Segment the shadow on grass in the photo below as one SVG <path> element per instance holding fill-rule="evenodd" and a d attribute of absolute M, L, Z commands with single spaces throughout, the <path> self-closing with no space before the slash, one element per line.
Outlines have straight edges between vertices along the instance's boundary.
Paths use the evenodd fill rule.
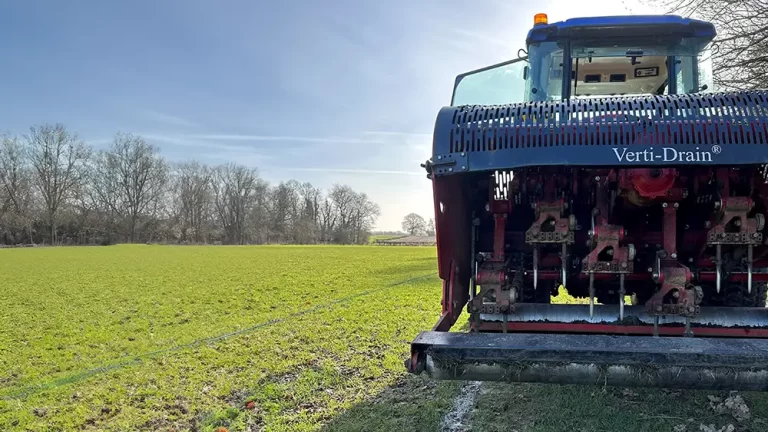
<path fill-rule="evenodd" d="M 768 398 L 765 394 L 750 392 L 741 394 L 722 391 L 688 391 L 653 389 L 628 389 L 614 387 L 483 382 L 480 386 L 477 395 L 458 431 L 534 431 L 549 432 L 572 431 L 625 431 L 632 432 L 659 431 L 745 431 L 768 430 L 766 403 Z M 465 383 L 453 381 L 432 381 L 425 377 L 408 375 L 370 400 L 356 404 L 325 424 L 321 430 L 329 432 L 366 431 L 441 431 L 443 418 L 452 408 Z"/>
<path fill-rule="evenodd" d="M 768 431 L 768 394 L 759 392 L 691 391 L 668 389 L 625 388 L 601 386 L 484 382 L 475 388 L 476 394 L 456 431 L 533 431 L 548 432 L 571 431 L 624 431 L 628 432 L 667 431 L 689 432 L 696 431 Z M 455 403 L 467 382 L 453 381 L 435 381 L 423 376 L 406 375 L 374 397 L 354 405 L 326 423 L 321 430 L 330 432 L 363 431 L 441 431 L 446 413 L 453 411 Z"/>
<path fill-rule="evenodd" d="M 387 388 L 372 398 L 354 405 L 324 425 L 320 430 L 325 432 L 392 431 L 400 432 L 417 431 L 439 431 L 442 418 L 451 408 L 454 399 L 460 392 L 461 383 L 434 381 L 424 376 L 404 375 L 394 385 Z"/>
<path fill-rule="evenodd" d="M 528 431 L 554 432 L 559 431 L 621 431 L 632 432 L 659 431 L 740 431 L 767 430 L 764 394 L 749 392 L 741 394 L 724 391 L 687 391 L 668 389 L 623 388 L 599 386 L 508 383 L 488 383 L 483 383 L 474 408 L 468 420 L 473 430 L 494 432 L 510 430 L 509 425 L 519 432 Z"/>

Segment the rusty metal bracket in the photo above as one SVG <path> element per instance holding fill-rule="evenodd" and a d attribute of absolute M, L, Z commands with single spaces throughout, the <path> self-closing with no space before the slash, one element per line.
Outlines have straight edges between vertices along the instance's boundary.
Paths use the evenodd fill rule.
<path fill-rule="evenodd" d="M 662 285 L 659 290 L 646 302 L 646 310 L 649 315 L 676 315 L 692 317 L 698 315 L 700 311 L 699 304 L 701 300 L 701 293 L 697 293 L 697 289 L 690 284 L 691 278 L 691 271 L 686 267 L 681 265 L 676 262 L 668 262 L 668 265 L 663 267 L 659 271 L 654 273 L 654 279 Z"/>

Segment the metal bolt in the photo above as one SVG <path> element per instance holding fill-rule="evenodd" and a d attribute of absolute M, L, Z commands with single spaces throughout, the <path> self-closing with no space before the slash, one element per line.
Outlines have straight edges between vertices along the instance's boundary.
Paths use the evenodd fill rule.
<path fill-rule="evenodd" d="M 663 209 L 664 208 L 667 208 L 668 206 L 668 202 L 667 204 L 666 202 L 662 204 Z"/>
<path fill-rule="evenodd" d="M 648 272 L 651 273 L 653 272 L 653 268 L 652 267 L 648 267 Z"/>
<path fill-rule="evenodd" d="M 675 290 L 672 295 L 675 298 L 679 298 L 680 294 L 679 291 Z"/>
<path fill-rule="evenodd" d="M 461 168 L 462 170 L 466 170 L 467 169 L 466 166 L 462 166 Z"/>
<path fill-rule="evenodd" d="M 688 261 L 689 263 L 693 263 L 694 261 L 694 260 L 692 257 L 688 259 Z"/>
<path fill-rule="evenodd" d="M 462 152 L 460 154 L 462 157 L 466 155 L 464 154 L 466 153 Z"/>
<path fill-rule="evenodd" d="M 662 307 L 661 305 L 657 305 L 655 309 L 657 312 L 661 312 L 662 311 Z"/>
<path fill-rule="evenodd" d="M 691 227 L 687 224 L 685 224 L 684 229 L 687 230 Z"/>
<path fill-rule="evenodd" d="M 439 154 L 437 157 L 438 160 L 441 160 L 442 158 L 441 154 L 440 156 Z"/>
<path fill-rule="evenodd" d="M 453 172 L 453 168 L 449 168 L 448 170 L 449 172 Z"/>
<path fill-rule="evenodd" d="M 693 306 L 689 306 L 688 309 L 689 312 L 691 313 L 695 312 L 695 307 Z"/>
<path fill-rule="evenodd" d="M 600 176 L 596 176 L 595 178 L 596 179 L 594 180 L 599 182 L 601 179 L 601 177 Z"/>
<path fill-rule="evenodd" d="M 670 255 L 672 259 L 676 259 L 677 258 L 677 254 L 675 253 L 673 253 Z"/>
<path fill-rule="evenodd" d="M 626 262 L 622 262 L 621 265 L 622 268 L 627 268 L 627 266 L 628 266 Z"/>
<path fill-rule="evenodd" d="M 674 208 L 679 208 L 679 203 L 674 203 Z"/>
<path fill-rule="evenodd" d="M 705 228 L 711 228 L 711 223 L 710 221 L 706 221 L 705 224 Z"/>

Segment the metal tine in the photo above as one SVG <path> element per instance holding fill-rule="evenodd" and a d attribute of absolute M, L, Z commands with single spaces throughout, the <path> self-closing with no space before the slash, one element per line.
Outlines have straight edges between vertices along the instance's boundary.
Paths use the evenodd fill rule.
<path fill-rule="evenodd" d="M 590 319 L 594 318 L 593 317 L 594 311 L 594 272 L 590 271 L 589 276 L 589 293 Z"/>
<path fill-rule="evenodd" d="M 625 289 L 625 274 L 621 273 L 623 274 L 620 274 L 620 280 L 619 297 L 620 321 L 623 321 L 624 317 L 624 298 L 626 294 Z"/>
<path fill-rule="evenodd" d="M 747 250 L 748 254 L 747 258 L 748 262 L 747 275 L 747 281 L 748 293 L 751 294 L 752 288 L 752 282 L 753 260 L 753 245 L 749 244 Z"/>

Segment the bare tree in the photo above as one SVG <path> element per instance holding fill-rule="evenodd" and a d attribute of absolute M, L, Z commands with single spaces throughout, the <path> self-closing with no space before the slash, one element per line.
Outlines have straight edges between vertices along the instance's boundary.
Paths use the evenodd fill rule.
<path fill-rule="evenodd" d="M 127 225 L 128 240 L 132 242 L 136 241 L 137 233 L 137 228 L 142 217 L 155 217 L 168 179 L 168 167 L 164 159 L 159 156 L 158 148 L 147 143 L 143 138 L 130 134 L 118 133 L 115 137 L 110 150 L 100 153 L 97 181 L 100 187 L 104 187 L 102 194 L 106 195 L 104 201 L 118 214 L 122 217 Z"/>
<path fill-rule="evenodd" d="M 435 223 L 433 218 L 430 218 L 427 224 L 426 229 L 426 235 L 431 236 L 437 235 L 436 234 Z"/>
<path fill-rule="evenodd" d="M 719 90 L 764 88 L 768 87 L 768 2 L 764 0 L 645 0 L 649 3 L 666 12 L 705 20 L 713 23 L 717 29 L 718 35 L 713 43 L 711 57 L 713 69 L 713 80 Z"/>
<path fill-rule="evenodd" d="M 410 213 L 403 218 L 402 225 L 403 232 L 404 231 L 411 235 L 419 235 L 425 232 L 426 228 L 426 223 L 423 217 L 415 213 Z"/>
<path fill-rule="evenodd" d="M 271 229 L 278 242 L 287 242 L 293 233 L 292 225 L 293 219 L 297 212 L 298 198 L 298 194 L 294 184 L 282 182 L 272 190 L 272 220 Z"/>
<path fill-rule="evenodd" d="M 258 176 L 256 172 L 243 166 L 229 163 L 218 167 L 214 170 L 213 187 L 215 208 L 219 222 L 223 229 L 227 242 L 233 244 L 245 244 L 246 240 L 248 216 L 252 211 L 255 200 L 255 192 L 258 186 Z"/>
<path fill-rule="evenodd" d="M 91 207 L 99 213 L 102 224 L 102 233 L 107 243 L 112 243 L 118 230 L 119 221 L 123 213 L 123 206 L 120 182 L 116 158 L 106 151 L 99 151 L 93 155 L 89 162 L 90 167 L 87 171 L 89 175 L 84 191 L 91 203 Z"/>
<path fill-rule="evenodd" d="M 268 182 L 260 177 L 256 177 L 251 208 L 249 212 L 249 218 L 248 227 L 253 241 L 259 244 L 263 244 L 269 240 L 271 233 L 270 225 L 271 211 L 270 201 L 272 196 Z"/>
<path fill-rule="evenodd" d="M 352 201 L 352 243 L 360 244 L 368 242 L 368 234 L 373 229 L 376 220 L 380 215 L 380 207 L 375 203 L 371 201 L 365 193 L 356 193 Z"/>
<path fill-rule="evenodd" d="M 329 192 L 329 196 L 333 203 L 338 214 L 338 220 L 339 226 L 343 229 L 348 228 L 352 216 L 351 212 L 353 209 L 353 201 L 355 198 L 355 193 L 353 189 L 347 185 L 334 184 Z"/>
<path fill-rule="evenodd" d="M 72 193 L 84 179 L 86 162 L 90 154 L 90 148 L 80 141 L 76 134 L 70 132 L 61 124 L 34 126 L 30 128 L 30 134 L 26 136 L 28 156 L 33 170 L 34 185 L 42 197 L 50 230 L 50 239 L 52 244 L 56 242 L 56 227 L 57 217 L 60 207 L 70 198 Z"/>
<path fill-rule="evenodd" d="M 357 209 L 354 204 L 357 197 L 356 193 L 349 185 L 334 184 L 328 194 L 332 205 L 332 210 L 335 214 L 333 217 L 334 225 L 334 229 L 330 232 L 332 241 L 336 243 L 347 244 L 354 241 L 355 218 L 357 215 Z"/>
<path fill-rule="evenodd" d="M 12 231 L 20 230 L 26 233 L 30 243 L 34 242 L 32 235 L 32 223 L 33 219 L 32 208 L 34 201 L 31 172 L 26 162 L 23 145 L 17 137 L 3 137 L 0 149 L 0 181 L 7 205 L 4 205 L 4 214 L 8 227 Z"/>
<path fill-rule="evenodd" d="M 322 191 L 314 187 L 309 183 L 302 183 L 299 188 L 299 195 L 301 200 L 299 213 L 294 224 L 294 230 L 295 242 L 300 243 L 314 243 L 318 241 L 320 218 L 320 210 L 322 195 Z"/>
<path fill-rule="evenodd" d="M 320 218 L 320 241 L 324 243 L 330 242 L 332 234 L 336 229 L 338 216 L 333 202 L 329 196 L 322 203 L 320 207 L 319 220 Z"/>
<path fill-rule="evenodd" d="M 174 172 L 173 191 L 173 212 L 179 226 L 181 242 L 187 241 L 191 230 L 193 242 L 203 242 L 206 238 L 205 226 L 209 219 L 213 204 L 212 189 L 212 170 L 206 166 L 195 161 L 180 164 Z"/>

